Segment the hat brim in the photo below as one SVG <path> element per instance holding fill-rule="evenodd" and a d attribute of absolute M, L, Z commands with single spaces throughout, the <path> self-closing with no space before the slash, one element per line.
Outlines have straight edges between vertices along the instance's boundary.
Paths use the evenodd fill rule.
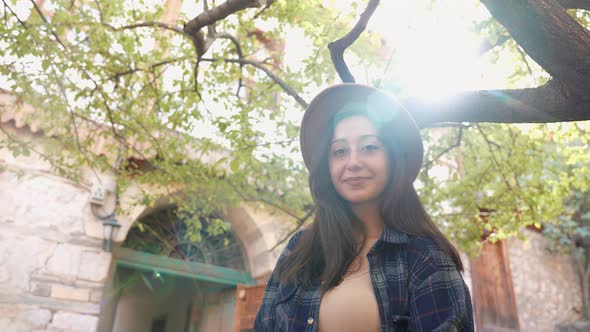
<path fill-rule="evenodd" d="M 319 93 L 310 103 L 306 110 L 302 120 L 300 132 L 300 147 L 306 167 L 311 173 L 317 168 L 321 159 L 321 154 L 326 152 L 327 147 L 321 142 L 326 142 L 329 138 L 321 136 L 327 134 L 333 123 L 334 115 L 346 106 L 352 103 L 370 103 L 379 107 L 379 112 L 386 115 L 386 119 L 382 124 L 380 132 L 386 134 L 386 139 L 395 140 L 394 144 L 399 150 L 402 161 L 405 165 L 406 173 L 412 183 L 419 173 L 423 159 L 423 144 L 418 127 L 414 119 L 400 103 L 392 96 L 376 88 L 360 84 L 345 83 L 332 86 Z"/>

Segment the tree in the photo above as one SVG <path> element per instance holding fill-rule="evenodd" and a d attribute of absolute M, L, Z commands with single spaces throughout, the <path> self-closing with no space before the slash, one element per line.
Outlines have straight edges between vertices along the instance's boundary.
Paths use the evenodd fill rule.
<path fill-rule="evenodd" d="M 389 59 L 380 56 L 384 48 L 378 35 L 363 31 L 380 1 L 363 1 L 359 20 L 354 5 L 349 12 L 339 12 L 319 1 L 228 0 L 220 4 L 201 0 L 186 17 L 180 10 L 181 1 L 170 0 L 156 7 L 140 2 L 98 1 L 56 1 L 49 5 L 40 0 L 27 2 L 28 7 L 3 0 L 4 25 L 0 26 L 0 72 L 12 94 L 45 112 L 32 114 L 30 121 L 37 123 L 50 137 L 44 150 L 35 149 L 5 131 L 2 144 L 17 153 L 38 153 L 52 163 L 61 174 L 80 180 L 80 166 L 116 171 L 121 193 L 131 181 L 158 187 L 171 194 L 181 189 L 184 194 L 178 197 L 179 211 L 195 218 L 185 218 L 196 235 L 200 233 L 199 217 L 245 201 L 255 202 L 276 208 L 294 217 L 300 227 L 313 213 L 302 163 L 288 155 L 297 152 L 298 127 L 289 110 L 307 106 L 305 90 L 335 81 L 334 66 L 345 82 L 354 78 L 345 68 L 343 53 L 350 46 L 350 57 L 382 66 Z M 519 181 L 544 173 L 543 168 L 522 169 L 523 164 L 550 157 L 542 148 L 547 132 L 537 136 L 509 127 L 474 124 L 484 122 L 507 123 L 531 122 L 544 123 L 590 119 L 589 98 L 587 94 L 590 44 L 587 28 L 589 18 L 585 1 L 551 0 L 518 0 L 507 4 L 499 0 L 483 0 L 492 17 L 475 25 L 490 40 L 481 51 L 522 53 L 517 78 L 532 72 L 527 61 L 533 60 L 551 77 L 539 79 L 540 86 L 515 89 L 464 92 L 445 102 L 434 103 L 411 97 L 401 100 L 424 128 L 452 127 L 442 134 L 424 134 L 431 147 L 422 177 L 424 198 L 434 208 L 444 203 L 442 193 L 451 194 L 459 216 L 474 213 L 479 195 L 486 205 L 503 205 L 493 222 L 507 235 L 541 217 L 553 216 L 560 205 L 557 198 L 539 194 Z M 281 46 L 286 32 L 298 28 L 310 40 L 313 50 L 298 69 L 283 64 Z M 432 167 L 454 160 L 463 160 L 456 171 L 457 186 L 446 186 L 446 191 L 435 191 L 436 178 L 428 177 Z M 448 232 L 462 243 L 471 244 L 482 226 L 472 224 L 469 218 L 449 218 Z M 496 186 L 483 192 L 470 174 L 478 168 L 481 155 L 501 177 L 484 177 L 485 185 Z M 139 203 L 149 206 L 159 195 L 146 191 Z M 272 123 L 268 133 L 260 129 L 259 123 Z M 541 202 L 551 197 L 550 210 Z M 497 190 L 500 186 L 511 187 L 508 191 Z M 269 27 L 262 30 L 257 26 L 263 23 Z M 54 149 L 61 153 L 43 153 Z M 106 147 L 95 149 L 98 142 Z"/>

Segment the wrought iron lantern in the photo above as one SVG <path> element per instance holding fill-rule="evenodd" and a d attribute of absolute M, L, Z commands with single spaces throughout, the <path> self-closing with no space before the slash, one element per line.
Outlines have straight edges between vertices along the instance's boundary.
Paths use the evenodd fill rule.
<path fill-rule="evenodd" d="M 103 250 L 107 252 L 112 252 L 112 244 L 121 226 L 115 218 L 110 218 L 103 221 Z"/>

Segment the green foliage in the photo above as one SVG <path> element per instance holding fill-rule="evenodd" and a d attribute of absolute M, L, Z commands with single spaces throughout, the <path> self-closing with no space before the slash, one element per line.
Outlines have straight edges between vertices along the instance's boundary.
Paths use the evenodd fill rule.
<path fill-rule="evenodd" d="M 580 224 L 580 217 L 574 223 L 572 215 L 581 202 L 579 196 L 587 195 L 590 179 L 590 171 L 587 167 L 590 161 L 588 133 L 590 122 L 573 123 L 511 125 L 499 124 L 463 124 L 453 128 L 438 128 L 422 131 L 427 147 L 425 158 L 427 166 L 420 175 L 422 198 L 437 223 L 464 250 L 475 254 L 481 234 L 491 232 L 490 241 L 497 241 L 511 236 L 520 235 L 525 226 L 544 227 L 544 234 L 552 240 L 551 250 L 574 253 L 571 238 L 586 238 L 587 226 Z M 507 88 L 527 88 L 544 84 L 550 76 L 539 66 L 510 38 L 502 43 L 498 43 L 501 36 L 508 36 L 508 32 L 491 17 L 474 23 L 474 29 L 479 32 L 493 45 L 498 45 L 483 56 L 494 62 L 512 66 L 512 73 L 507 79 Z M 588 26 L 588 12 L 571 10 L 571 15 L 584 25 Z M 480 211 L 491 212 L 483 223 Z M 460 144 L 456 145 L 461 131 Z"/>
<path fill-rule="evenodd" d="M 59 173 L 79 180 L 82 166 L 98 170 L 114 170 L 118 154 L 143 160 L 146 166 L 140 169 L 131 164 L 123 165 L 118 175 L 120 193 L 133 183 L 145 184 L 147 189 L 135 204 L 151 206 L 163 195 L 176 204 L 188 227 L 191 240 L 199 241 L 202 233 L 201 217 L 223 211 L 244 201 L 276 206 L 301 217 L 311 204 L 305 170 L 298 156 L 298 122 L 302 109 L 266 74 L 252 66 L 223 61 L 238 58 L 235 46 L 228 39 L 217 39 L 204 56 L 208 61 L 197 62 L 194 44 L 183 34 L 151 26 L 129 27 L 135 23 L 159 21 L 164 7 L 124 1 L 77 2 L 53 0 L 52 16 L 42 18 L 32 7 L 18 18 L 8 9 L 16 6 L 11 2 L 1 10 L 4 24 L 0 24 L 0 76 L 10 90 L 42 112 L 32 115 L 45 131 L 55 133 L 45 156 Z M 575 231 L 585 235 L 587 231 L 564 221 L 568 216 L 566 198 L 574 190 L 587 193 L 590 176 L 586 166 L 589 162 L 587 124 L 516 126 L 484 124 L 462 128 L 424 130 L 427 166 L 420 175 L 420 192 L 428 210 L 447 234 L 465 250 L 475 249 L 483 230 L 494 230 L 493 240 L 517 234 L 525 225 L 568 225 L 563 232 Z M 264 25 L 266 38 L 282 39 L 288 31 L 300 30 L 309 41 L 311 48 L 298 67 L 288 64 L 275 69 L 271 62 L 284 58 L 282 54 L 264 64 L 306 99 L 319 86 L 334 82 L 335 74 L 326 45 L 347 33 L 367 2 L 358 2 L 347 11 L 337 11 L 324 1 L 275 1 L 261 16 L 253 18 L 258 9 L 245 10 L 216 23 L 216 31 L 230 33 L 240 41 L 242 53 L 260 61 L 271 55 L 251 33 L 257 26 Z M 511 87 L 526 87 L 544 83 L 549 78 L 511 39 L 484 55 L 493 61 L 510 62 L 514 73 L 506 83 Z M 380 36 L 366 31 L 347 53 L 347 59 L 376 71 L 386 69 L 388 60 L 378 56 L 376 50 L 382 46 Z M 496 22 L 486 17 L 472 27 L 493 44 L 508 33 Z M 0 147 L 10 149 L 16 156 L 33 151 L 21 142 L 3 138 Z M 212 235 L 227 231 L 228 224 L 218 219 L 205 227 Z M 478 221 L 479 208 L 493 210 L 486 225 Z M 177 27 L 199 14 L 182 14 Z M 572 12 L 575 18 L 588 25 L 588 15 Z M 461 129 L 461 146 L 445 151 L 457 142 Z M 93 148 L 99 142 L 105 145 L 100 152 Z M 246 83 L 237 96 L 239 81 Z M 102 156 L 101 151 L 110 151 L 112 155 Z"/>
<path fill-rule="evenodd" d="M 4 24 L 0 25 L 0 76 L 5 82 L 5 87 L 39 110 L 28 119 L 41 123 L 44 131 L 53 133 L 52 143 L 42 152 L 59 174 L 80 180 L 79 171 L 84 167 L 99 171 L 115 170 L 118 155 L 143 160 L 145 166 L 139 170 L 134 164 L 124 164 L 118 171 L 119 193 L 123 192 L 133 183 L 144 184 L 147 189 L 135 204 L 151 206 L 162 196 L 168 196 L 179 208 L 193 234 L 192 239 L 198 241 L 201 233 L 200 216 L 222 211 L 241 202 L 263 202 L 302 216 L 310 202 L 303 165 L 290 156 L 297 154 L 298 116 L 302 110 L 274 81 L 255 67 L 220 61 L 198 63 L 192 41 L 182 34 L 152 26 L 129 27 L 134 24 L 160 21 L 165 4 L 157 6 L 121 1 L 75 2 L 57 0 L 43 16 L 31 6 L 9 2 L 2 10 Z M 260 61 L 270 54 L 250 32 L 262 23 L 265 38 L 281 40 L 287 30 L 300 29 L 311 40 L 315 51 L 297 68 L 270 68 L 299 94 L 311 83 L 319 85 L 332 80 L 334 76 L 325 44 L 350 27 L 354 15 L 349 13 L 335 21 L 336 12 L 313 1 L 278 1 L 257 18 L 252 18 L 259 9 L 245 10 L 216 23 L 216 31 L 230 33 L 240 40 L 242 53 Z M 236 47 L 226 39 L 217 39 L 204 57 L 214 59 L 237 59 Z M 0 147 L 10 149 L 15 156 L 32 153 L 27 144 L 3 137 Z M 208 225 L 207 230 L 214 234 L 227 230 L 228 224 L 218 219 Z M 181 14 L 180 22 L 192 19 L 198 13 Z M 241 88 L 241 99 L 236 94 L 239 81 L 250 82 Z"/>
<path fill-rule="evenodd" d="M 420 178 L 423 182 L 422 197 L 435 217 L 454 239 L 470 251 L 476 248 L 473 241 L 485 231 L 494 231 L 490 240 L 494 241 L 518 234 L 523 227 L 531 225 L 540 228 L 542 224 L 549 230 L 564 224 L 569 231 L 585 231 L 578 226 L 574 227 L 564 221 L 567 215 L 573 213 L 570 200 L 578 196 L 571 193 L 588 191 L 590 172 L 585 166 L 589 161 L 587 131 L 590 126 L 589 122 L 576 124 L 530 125 L 523 126 L 490 124 L 471 125 L 461 128 L 431 130 L 424 135 L 432 146 L 427 152 L 426 158 L 431 160 L 439 156 L 443 149 L 456 144 L 459 130 L 463 130 L 461 144 L 443 155 L 438 162 L 423 171 Z M 491 211 L 485 224 L 479 216 L 479 211 Z"/>

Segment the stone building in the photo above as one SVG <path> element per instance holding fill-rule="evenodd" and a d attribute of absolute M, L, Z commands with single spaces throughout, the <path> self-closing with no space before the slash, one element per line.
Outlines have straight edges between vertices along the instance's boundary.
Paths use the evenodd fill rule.
<path fill-rule="evenodd" d="M 248 290 L 257 290 L 259 297 L 261 287 L 249 287 L 264 284 L 282 249 L 269 250 L 287 233 L 289 223 L 268 211 L 245 205 L 233 209 L 220 217 L 231 223 L 232 229 L 227 238 L 235 244 L 231 263 L 225 258 L 214 257 L 211 250 L 193 248 L 208 257 L 189 259 L 192 243 L 178 243 L 183 249 L 181 257 L 177 252 L 156 255 L 133 244 L 135 222 L 152 218 L 172 208 L 165 200 L 149 208 L 131 205 L 141 187 L 133 186 L 119 198 L 130 213 L 117 219 L 122 226 L 116 238 L 113 253 L 102 250 L 103 225 L 91 212 L 89 194 L 94 175 L 87 170 L 79 184 L 53 173 L 49 164 L 36 154 L 15 157 L 3 147 L 0 151 L 0 315 L 0 331 L 45 331 L 49 332 L 86 331 L 230 331 L 242 322 L 235 302 L 244 299 Z M 574 321 L 580 318 L 581 293 L 572 261 L 567 257 L 550 255 L 544 250 L 545 240 L 540 234 L 530 232 L 530 241 L 509 240 L 501 244 L 503 271 L 512 288 L 505 297 L 507 290 L 487 287 L 493 283 L 481 278 L 483 266 L 500 266 L 489 263 L 492 256 L 481 256 L 489 261 L 468 263 L 465 278 L 469 283 L 488 290 L 488 297 L 512 301 L 515 309 L 511 318 L 517 325 L 507 330 L 536 331 L 552 331 L 557 323 Z M 22 115 L 33 111 L 26 105 L 18 105 L 15 98 L 5 93 L 0 93 L 0 140 L 12 137 L 28 140 L 30 145 L 42 150 L 47 135 L 34 123 L 25 121 Z M 475 298 L 474 304 L 481 307 L 479 320 L 492 326 L 500 309 Z M 115 178 L 110 174 L 99 174 L 106 185 Z M 473 275 L 470 266 L 478 268 L 478 275 Z"/>

